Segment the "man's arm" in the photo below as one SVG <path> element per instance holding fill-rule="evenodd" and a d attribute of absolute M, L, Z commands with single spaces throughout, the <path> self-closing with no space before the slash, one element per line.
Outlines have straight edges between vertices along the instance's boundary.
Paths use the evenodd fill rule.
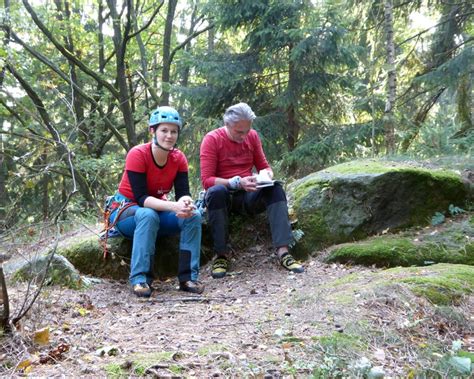
<path fill-rule="evenodd" d="M 222 183 L 216 183 L 217 161 L 218 157 L 217 156 L 216 142 L 213 138 L 208 135 L 206 135 L 201 143 L 200 152 L 201 179 L 202 185 L 206 190 L 216 184 L 224 184 Z"/>

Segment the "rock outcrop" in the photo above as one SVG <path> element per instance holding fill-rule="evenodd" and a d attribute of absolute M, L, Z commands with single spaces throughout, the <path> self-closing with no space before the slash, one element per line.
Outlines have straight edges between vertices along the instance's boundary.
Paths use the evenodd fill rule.
<path fill-rule="evenodd" d="M 356 161 L 331 167 L 298 180 L 290 185 L 288 193 L 291 199 L 292 212 L 297 221 L 297 227 L 305 234 L 296 246 L 297 253 L 301 257 L 331 245 L 365 238 L 378 233 L 398 230 L 415 226 L 428 224 L 436 212 L 447 212 L 449 205 L 463 206 L 468 196 L 468 189 L 458 173 L 452 171 L 427 169 L 418 166 L 386 161 Z"/>

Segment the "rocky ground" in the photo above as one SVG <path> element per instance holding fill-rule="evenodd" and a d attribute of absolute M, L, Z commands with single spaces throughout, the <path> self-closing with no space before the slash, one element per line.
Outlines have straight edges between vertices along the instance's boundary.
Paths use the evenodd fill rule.
<path fill-rule="evenodd" d="M 305 274 L 290 274 L 279 266 L 265 244 L 234 254 L 231 275 L 217 281 L 210 277 L 209 266 L 202 267 L 201 280 L 207 285 L 204 295 L 190 295 L 177 290 L 177 278 L 164 278 L 155 282 L 155 290 L 150 300 L 139 299 L 132 295 L 125 281 L 97 280 L 87 289 L 75 290 L 56 287 L 46 287 L 35 305 L 19 323 L 12 336 L 3 336 L 0 340 L 0 375 L 5 376 L 84 376 L 224 377 L 378 377 L 437 376 L 442 377 L 469 376 L 467 362 L 474 361 L 474 297 L 472 293 L 458 297 L 450 304 L 435 305 L 422 296 L 416 296 L 404 280 L 408 276 L 429 277 L 449 266 L 437 265 L 421 268 L 383 270 L 374 268 L 323 263 L 314 258 L 305 262 Z M 9 284 L 12 314 L 20 309 L 28 287 L 23 283 Z"/>

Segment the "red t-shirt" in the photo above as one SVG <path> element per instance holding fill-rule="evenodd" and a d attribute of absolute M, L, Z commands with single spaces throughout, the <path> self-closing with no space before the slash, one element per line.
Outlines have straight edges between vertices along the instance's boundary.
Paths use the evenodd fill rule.
<path fill-rule="evenodd" d="M 155 162 L 153 158 L 151 148 L 151 142 L 145 144 L 137 145 L 130 150 L 127 155 L 125 165 L 125 169 L 119 187 L 119 192 L 126 197 L 132 200 L 137 201 L 134 197 L 131 185 L 126 171 L 130 171 L 146 174 L 147 188 L 148 195 L 164 200 L 168 200 L 166 195 L 171 191 L 176 176 L 178 172 L 188 172 L 188 164 L 184 153 L 177 149 L 175 149 L 169 152 L 167 163 L 163 167 L 159 167 Z"/>
<path fill-rule="evenodd" d="M 202 142 L 200 152 L 201 180 L 205 189 L 215 185 L 215 178 L 221 178 L 228 179 L 237 176 L 245 177 L 251 175 L 253 166 L 259 171 L 270 167 L 265 156 L 260 139 L 257 132 L 251 129 L 243 142 L 239 143 L 232 141 L 226 134 L 225 126 L 207 133 Z"/>

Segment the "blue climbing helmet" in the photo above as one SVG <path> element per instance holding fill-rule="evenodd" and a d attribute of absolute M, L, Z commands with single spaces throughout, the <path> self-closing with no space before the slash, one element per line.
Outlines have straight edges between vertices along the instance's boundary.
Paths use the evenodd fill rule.
<path fill-rule="evenodd" d="M 162 123 L 169 123 L 174 124 L 178 126 L 180 132 L 182 125 L 182 121 L 180 116 L 178 112 L 174 108 L 167 106 L 160 106 L 155 110 L 151 113 L 149 121 L 149 128 L 155 127 Z"/>

